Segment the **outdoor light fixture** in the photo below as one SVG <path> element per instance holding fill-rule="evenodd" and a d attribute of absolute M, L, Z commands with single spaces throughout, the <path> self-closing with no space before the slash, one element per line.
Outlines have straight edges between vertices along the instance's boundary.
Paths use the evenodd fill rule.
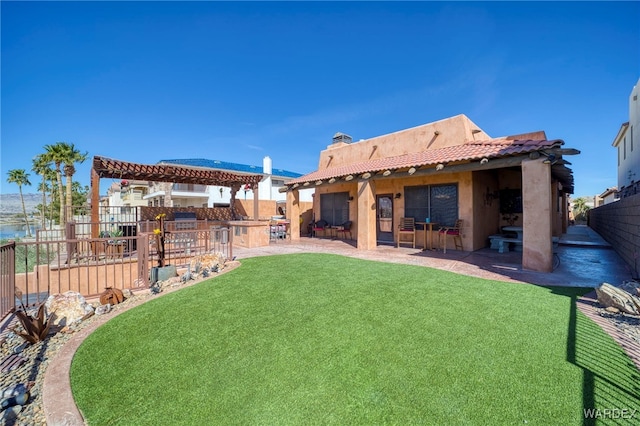
<path fill-rule="evenodd" d="M 385 176 L 385 177 L 390 175 L 392 172 L 389 170 L 387 170 L 383 172 L 383 176 Z"/>
<path fill-rule="evenodd" d="M 353 175 L 349 175 L 345 177 L 345 181 L 351 181 L 354 177 Z"/>
<path fill-rule="evenodd" d="M 328 183 L 332 184 L 336 182 L 336 179 L 335 178 L 331 178 L 328 182 Z"/>
<path fill-rule="evenodd" d="M 486 158 L 482 158 L 480 162 L 480 164 L 482 164 L 483 165 L 488 163 L 489 161 L 489 159 L 485 157 Z"/>
<path fill-rule="evenodd" d="M 367 172 L 368 173 L 364 173 L 361 177 L 363 179 L 369 179 L 371 177 L 371 173 Z"/>
<path fill-rule="evenodd" d="M 411 167 L 408 171 L 409 176 L 410 175 L 412 175 L 416 172 L 416 168 L 415 167 Z"/>
<path fill-rule="evenodd" d="M 396 193 L 395 195 L 395 199 L 400 199 L 402 195 L 401 193 Z"/>
<path fill-rule="evenodd" d="M 436 170 L 439 171 L 440 171 L 444 169 L 445 165 L 443 163 L 439 163 L 438 165 L 437 163 Z"/>
<path fill-rule="evenodd" d="M 440 133 L 440 132 L 436 130 L 435 132 L 434 130 L 434 136 L 438 136 Z"/>
<path fill-rule="evenodd" d="M 349 196 L 348 201 L 353 201 L 354 199 L 354 197 L 353 196 Z"/>

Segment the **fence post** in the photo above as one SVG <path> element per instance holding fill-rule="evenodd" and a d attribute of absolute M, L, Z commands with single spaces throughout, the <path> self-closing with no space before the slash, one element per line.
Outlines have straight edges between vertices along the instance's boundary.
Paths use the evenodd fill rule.
<path fill-rule="evenodd" d="M 138 278 L 139 282 L 143 283 L 145 287 L 149 287 L 149 252 L 148 233 L 140 233 L 137 237 L 138 269 Z"/>

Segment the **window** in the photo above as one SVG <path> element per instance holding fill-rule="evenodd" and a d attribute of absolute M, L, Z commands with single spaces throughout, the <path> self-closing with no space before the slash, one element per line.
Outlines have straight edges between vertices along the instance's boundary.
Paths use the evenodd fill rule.
<path fill-rule="evenodd" d="M 321 217 L 316 219 L 318 220 L 322 219 L 326 221 L 331 225 L 339 225 L 349 220 L 349 204 L 348 202 L 349 192 L 340 192 L 338 193 L 333 193 L 321 194 L 320 203 Z"/>
<path fill-rule="evenodd" d="M 456 184 L 413 186 L 404 188 L 405 212 L 405 217 L 412 217 L 417 221 L 424 221 L 428 216 L 432 222 L 437 223 L 442 226 L 453 226 L 459 217 L 458 206 L 458 188 Z"/>

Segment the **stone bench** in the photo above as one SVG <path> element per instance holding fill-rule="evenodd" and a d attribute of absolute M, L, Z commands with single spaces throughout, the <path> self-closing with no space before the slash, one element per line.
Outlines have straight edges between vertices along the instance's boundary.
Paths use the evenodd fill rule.
<path fill-rule="evenodd" d="M 490 246 L 491 249 L 499 249 L 500 245 L 500 241 L 505 238 L 509 238 L 509 236 L 505 234 L 495 234 L 489 236 Z"/>
<path fill-rule="evenodd" d="M 519 251 L 520 252 L 522 251 L 522 247 L 523 241 L 515 238 L 502 238 L 499 242 L 499 253 L 502 253 L 509 252 L 510 248 L 510 244 L 514 244 L 515 248 L 514 246 L 515 251 Z"/>

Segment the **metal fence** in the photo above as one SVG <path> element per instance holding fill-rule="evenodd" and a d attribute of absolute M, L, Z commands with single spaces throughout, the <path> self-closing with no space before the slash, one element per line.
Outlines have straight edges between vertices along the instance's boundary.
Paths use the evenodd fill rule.
<path fill-rule="evenodd" d="M 8 243 L 0 246 L 0 318 L 3 318 L 14 309 L 15 305 L 15 242 L 12 241 Z"/>
<path fill-rule="evenodd" d="M 152 232 L 137 233 L 137 226 L 135 236 L 118 235 L 99 238 L 70 238 L 48 241 L 10 242 L 1 246 L 0 257 L 0 319 L 15 309 L 16 289 L 22 294 L 22 302 L 27 306 L 34 306 L 45 301 L 49 295 L 73 291 L 79 292 L 86 297 L 97 297 L 107 286 L 122 289 L 137 289 L 148 288 L 150 284 L 150 269 L 158 264 L 157 238 Z M 215 226 L 208 229 L 173 230 L 165 233 L 165 263 L 181 268 L 186 267 L 194 256 L 211 253 L 222 253 L 228 260 L 233 257 L 231 233 L 227 227 Z"/>

